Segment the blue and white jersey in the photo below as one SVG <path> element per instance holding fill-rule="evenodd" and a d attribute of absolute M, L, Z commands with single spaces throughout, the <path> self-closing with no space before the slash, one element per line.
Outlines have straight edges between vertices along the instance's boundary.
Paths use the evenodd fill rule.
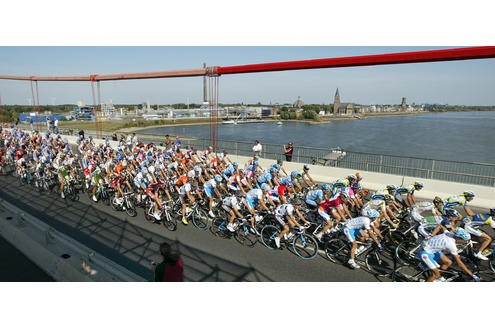
<path fill-rule="evenodd" d="M 441 253 L 447 252 L 453 255 L 457 255 L 458 251 L 452 234 L 447 232 L 442 234 L 435 236 L 423 242 L 423 249 L 427 252 L 433 254 L 439 252 L 443 252 Z"/>
<path fill-rule="evenodd" d="M 234 174 L 235 170 L 233 166 L 231 165 L 225 169 L 222 173 L 222 174 L 227 181 L 228 178 L 229 177 Z"/>
<path fill-rule="evenodd" d="M 347 221 L 348 222 L 344 225 L 348 228 L 351 229 L 363 229 L 367 230 L 371 228 L 371 223 L 370 218 L 369 218 L 365 216 L 358 216 L 360 217 L 353 218 Z"/>
<path fill-rule="evenodd" d="M 251 189 L 246 195 L 246 199 L 262 199 L 263 197 L 263 192 L 261 189 L 257 188 L 253 189 Z"/>
<path fill-rule="evenodd" d="M 287 177 L 284 177 L 279 181 L 280 185 L 284 185 L 284 186 L 288 187 L 292 186 L 292 180 L 290 176 L 285 176 Z"/>
<path fill-rule="evenodd" d="M 251 171 L 256 171 L 257 167 L 257 166 L 254 165 L 250 165 L 245 169 Z"/>
<path fill-rule="evenodd" d="M 270 173 L 264 172 L 257 180 L 257 182 L 260 186 L 263 183 L 268 183 L 270 182 L 272 177 Z"/>
<path fill-rule="evenodd" d="M 185 184 L 180 187 L 179 191 L 179 195 L 186 195 L 186 193 L 191 191 L 191 186 L 190 182 L 186 182 Z"/>
<path fill-rule="evenodd" d="M 316 189 L 318 190 L 313 190 L 308 192 L 306 198 L 306 200 L 315 201 L 318 199 L 323 200 L 324 198 L 323 191 L 320 189 Z"/>
<path fill-rule="evenodd" d="M 213 178 L 209 180 L 204 183 L 204 186 L 205 190 L 207 188 L 216 188 L 217 184 L 214 178 Z"/>
<path fill-rule="evenodd" d="M 469 226 L 474 228 L 478 228 L 484 225 L 488 225 L 493 227 L 494 218 L 488 214 L 476 214 L 472 217 L 468 217 L 470 216 L 465 217 L 462 221 L 465 225 L 465 226 Z"/>
<path fill-rule="evenodd" d="M 236 197 L 234 196 L 230 196 L 223 199 L 222 204 L 232 208 L 238 205 L 239 203 Z"/>
<path fill-rule="evenodd" d="M 281 216 L 289 216 L 293 214 L 294 210 L 294 208 L 292 204 L 284 204 L 276 208 L 275 213 L 276 215 Z"/>

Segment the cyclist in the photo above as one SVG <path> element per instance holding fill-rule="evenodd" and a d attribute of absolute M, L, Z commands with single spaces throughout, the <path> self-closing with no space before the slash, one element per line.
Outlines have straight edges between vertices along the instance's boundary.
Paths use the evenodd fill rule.
<path fill-rule="evenodd" d="M 489 213 L 485 214 L 476 214 L 471 217 L 468 216 L 463 219 L 464 229 L 469 233 L 481 239 L 482 241 L 481 245 L 478 250 L 474 255 L 476 257 L 482 260 L 490 260 L 482 252 L 492 243 L 492 238 L 486 233 L 480 230 L 480 227 L 485 225 L 489 226 L 495 230 L 495 208 L 491 208 Z"/>
<path fill-rule="evenodd" d="M 388 208 L 387 204 L 392 202 L 392 199 L 390 195 L 386 195 L 385 198 L 387 200 L 376 199 L 368 201 L 370 202 L 365 203 L 362 210 L 361 211 L 361 215 L 365 216 L 369 216 L 370 211 L 375 210 L 379 212 L 381 218 L 386 220 L 392 227 L 396 227 L 396 223 L 392 222 L 392 218 L 396 219 L 394 216 L 390 217 L 388 213 L 390 209 Z"/>
<path fill-rule="evenodd" d="M 475 214 L 468 205 L 468 202 L 470 202 L 474 199 L 475 195 L 474 192 L 470 191 L 465 191 L 462 195 L 449 197 L 445 200 L 444 209 L 445 210 L 449 208 L 454 208 L 462 206 L 465 211 L 467 215 L 471 217 L 475 215 Z"/>
<path fill-rule="evenodd" d="M 92 191 L 92 200 L 95 202 L 99 201 L 96 197 L 96 192 L 99 187 L 103 185 L 106 172 L 104 167 L 97 167 L 93 172 L 91 175 L 92 179 L 91 180 L 93 186 Z"/>
<path fill-rule="evenodd" d="M 347 193 L 345 191 L 338 194 L 334 197 L 321 203 L 318 208 L 318 213 L 325 222 L 326 223 L 322 230 L 314 236 L 320 241 L 322 240 L 322 236 L 328 232 L 332 228 L 333 224 L 332 218 L 330 217 L 330 213 L 334 219 L 338 222 L 346 222 L 345 214 L 347 214 L 349 218 L 352 218 L 346 206 L 349 198 Z"/>
<path fill-rule="evenodd" d="M 288 233 L 291 228 L 294 229 L 298 226 L 298 229 L 302 229 L 300 223 L 296 220 L 294 216 L 294 211 L 300 219 L 306 223 L 308 223 L 304 217 L 299 210 L 301 203 L 300 199 L 296 199 L 293 204 L 283 204 L 279 206 L 275 209 L 275 218 L 280 225 L 281 225 L 282 229 L 278 236 L 274 240 L 277 248 L 280 248 L 280 240 Z"/>
<path fill-rule="evenodd" d="M 422 182 L 416 181 L 414 183 L 406 187 L 402 186 L 396 190 L 395 197 L 395 198 L 403 207 L 408 208 L 409 208 L 415 204 L 415 199 L 414 192 L 417 191 L 421 190 L 424 186 Z"/>
<path fill-rule="evenodd" d="M 231 232 L 235 232 L 234 219 L 235 221 L 236 217 L 242 220 L 244 216 L 239 212 L 240 208 L 240 202 L 243 196 L 243 192 L 239 190 L 234 195 L 225 197 L 222 201 L 222 208 L 228 213 L 229 217 L 229 222 L 226 228 Z M 254 220 L 253 218 L 252 227 L 254 230 Z"/>
<path fill-rule="evenodd" d="M 443 270 L 447 270 L 452 265 L 452 261 L 447 257 L 445 253 L 448 253 L 453 255 L 459 267 L 476 281 L 479 281 L 480 278 L 473 274 L 473 273 L 463 262 L 458 254 L 458 250 L 456 244 L 461 240 L 467 241 L 470 240 L 470 234 L 461 228 L 457 228 L 454 233 L 448 232 L 433 237 L 425 241 L 418 254 L 419 259 L 426 265 L 426 267 L 432 271 L 426 282 L 441 281 L 446 281 L 441 275 L 439 268 Z M 442 262 L 441 266 L 438 261 Z"/>
<path fill-rule="evenodd" d="M 380 215 L 377 210 L 373 210 L 368 213 L 368 216 L 361 216 L 348 220 L 343 229 L 343 232 L 349 242 L 351 243 L 350 258 L 348 261 L 349 266 L 354 269 L 359 269 L 360 267 L 355 261 L 356 251 L 358 250 L 356 238 L 359 238 L 361 242 L 363 242 L 370 238 L 377 244 L 380 249 L 382 247 L 377 237 L 382 238 L 382 236 L 379 230 L 371 223 L 376 219 L 381 216 Z M 359 249 L 360 252 L 364 247 L 362 244 Z"/>
<path fill-rule="evenodd" d="M 325 200 L 328 200 L 328 195 L 330 191 L 330 186 L 326 183 L 322 184 L 321 188 L 322 189 L 312 190 L 307 193 L 305 201 L 309 209 L 312 209 L 315 214 L 318 208 L 319 204 Z"/>
<path fill-rule="evenodd" d="M 310 168 L 309 165 L 305 165 L 304 164 L 303 169 L 300 173 L 302 178 L 302 180 L 307 187 L 309 188 L 312 186 L 316 184 L 312 178 L 309 173 Z"/>
<path fill-rule="evenodd" d="M 206 195 L 208 199 L 209 210 L 208 214 L 213 218 L 215 218 L 215 215 L 212 210 L 213 204 L 213 193 L 215 193 L 217 197 L 221 198 L 221 195 L 217 188 L 217 186 L 221 181 L 222 183 L 222 176 L 221 176 L 217 174 L 211 179 L 205 182 L 204 187 L 204 192 Z"/>
<path fill-rule="evenodd" d="M 270 188 L 268 184 L 262 184 L 260 188 L 251 189 L 246 195 L 243 201 L 247 209 L 252 215 L 252 216 L 258 220 L 262 218 L 258 216 L 257 217 L 256 208 L 259 203 L 261 209 L 266 211 L 270 211 L 264 199 L 267 198 L 270 204 L 274 205 L 272 201 L 267 197 Z"/>
<path fill-rule="evenodd" d="M 187 206 L 186 197 L 189 202 L 190 206 L 191 205 L 195 203 L 195 198 L 193 195 L 192 190 L 196 190 L 198 186 L 196 179 L 185 183 L 180 187 L 178 192 L 180 201 L 182 206 L 182 222 L 184 225 L 188 225 L 189 223 L 186 217 Z"/>
<path fill-rule="evenodd" d="M 60 186 L 61 198 L 65 198 L 64 192 L 64 188 L 65 184 L 69 182 L 69 169 L 66 164 L 61 164 L 63 165 L 59 166 L 59 172 L 58 170 L 59 176 Z"/>

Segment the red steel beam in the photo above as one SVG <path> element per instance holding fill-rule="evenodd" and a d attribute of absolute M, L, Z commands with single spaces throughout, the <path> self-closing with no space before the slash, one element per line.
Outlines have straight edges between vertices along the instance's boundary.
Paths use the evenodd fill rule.
<path fill-rule="evenodd" d="M 217 67 L 216 72 L 218 75 L 276 71 L 325 68 L 382 65 L 442 61 L 467 60 L 472 59 L 495 58 L 495 47 L 471 47 L 467 48 L 457 48 L 441 50 L 436 50 L 409 52 L 346 57 L 293 61 L 265 63 L 235 66 Z"/>

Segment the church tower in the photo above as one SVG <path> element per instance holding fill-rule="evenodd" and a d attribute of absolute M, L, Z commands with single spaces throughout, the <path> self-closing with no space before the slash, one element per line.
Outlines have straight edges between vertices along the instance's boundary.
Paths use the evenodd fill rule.
<path fill-rule="evenodd" d="M 333 112 L 334 114 L 338 114 L 340 105 L 340 97 L 338 87 L 337 89 L 334 97 L 334 101 Z"/>

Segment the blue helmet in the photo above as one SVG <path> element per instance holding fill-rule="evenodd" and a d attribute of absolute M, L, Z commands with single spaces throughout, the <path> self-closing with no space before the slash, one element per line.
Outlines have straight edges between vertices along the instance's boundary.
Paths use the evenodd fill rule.
<path fill-rule="evenodd" d="M 371 218 L 377 218 L 381 215 L 380 214 L 377 210 L 370 210 L 368 213 L 368 217 Z"/>
<path fill-rule="evenodd" d="M 266 183 L 262 183 L 261 185 L 261 189 L 265 191 L 266 191 L 270 190 L 270 186 Z"/>
<path fill-rule="evenodd" d="M 269 173 L 277 173 L 277 169 L 273 167 L 272 166 L 269 170 Z"/>
<path fill-rule="evenodd" d="M 460 228 L 457 228 L 454 235 L 457 237 L 462 238 L 464 240 L 470 240 L 471 238 L 470 234 L 465 230 L 464 229 L 459 227 Z"/>
<path fill-rule="evenodd" d="M 237 168 L 238 164 L 237 162 L 233 162 L 232 164 L 235 168 L 236 166 Z"/>
<path fill-rule="evenodd" d="M 323 183 L 321 187 L 322 189 L 323 190 L 330 190 L 330 186 L 328 184 L 324 183 L 324 185 Z"/>
<path fill-rule="evenodd" d="M 216 176 L 215 174 L 215 181 L 220 182 L 222 181 L 222 177 L 221 176 L 217 174 Z"/>
<path fill-rule="evenodd" d="M 475 197 L 475 196 L 474 192 L 470 191 L 465 191 L 463 194 L 464 197 Z"/>
<path fill-rule="evenodd" d="M 298 172 L 294 171 L 291 172 L 291 177 L 294 178 L 296 178 L 300 176 L 300 174 Z"/>
<path fill-rule="evenodd" d="M 271 167 L 273 167 L 278 170 L 280 167 L 280 165 L 279 164 L 275 164 Z"/>
<path fill-rule="evenodd" d="M 148 173 L 148 169 L 145 167 L 143 167 L 141 171 L 143 175 L 144 174 L 147 174 Z"/>
<path fill-rule="evenodd" d="M 200 172 L 201 170 L 201 168 L 200 167 L 196 165 L 196 166 L 193 167 L 194 171 L 196 172 Z"/>
<path fill-rule="evenodd" d="M 254 166 L 257 166 L 259 164 L 258 160 L 254 160 L 253 163 Z"/>
<path fill-rule="evenodd" d="M 387 185 L 386 188 L 388 191 L 395 190 L 397 190 L 397 187 L 395 185 L 391 184 L 389 185 Z"/>
<path fill-rule="evenodd" d="M 446 216 L 455 217 L 459 217 L 459 213 L 454 209 L 449 208 L 445 210 L 445 214 Z"/>

